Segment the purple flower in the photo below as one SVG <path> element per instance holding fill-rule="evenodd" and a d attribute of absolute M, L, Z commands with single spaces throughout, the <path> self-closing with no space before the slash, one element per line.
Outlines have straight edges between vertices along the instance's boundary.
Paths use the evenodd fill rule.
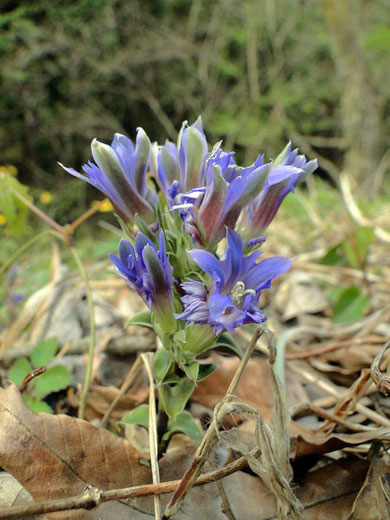
<path fill-rule="evenodd" d="M 157 194 L 146 184 L 146 177 L 151 147 L 149 139 L 143 129 L 139 128 L 137 133 L 136 146 L 126 137 L 120 134 L 115 134 L 111 146 L 101 143 L 94 138 L 91 145 L 92 153 L 95 163 L 90 161 L 81 168 L 88 175 L 83 175 L 72 168 L 68 168 L 60 164 L 67 172 L 86 181 L 101 191 L 105 196 L 109 198 L 118 215 L 126 222 L 132 221 L 137 213 L 149 224 L 155 222 L 155 214 L 153 208 L 157 201 Z"/>
<path fill-rule="evenodd" d="M 203 130 L 202 120 L 200 116 L 190 127 L 185 120 L 179 134 L 177 146 L 168 140 L 162 148 L 154 144 L 153 153 L 153 166 L 165 196 L 171 206 L 175 201 L 175 197 L 179 192 L 183 193 L 203 185 L 204 182 L 202 178 L 203 168 L 204 161 L 208 151 L 208 144 Z"/>
<path fill-rule="evenodd" d="M 272 280 L 287 271 L 291 265 L 291 260 L 283 257 L 274 257 L 257 262 L 260 252 L 256 251 L 247 256 L 243 256 L 243 241 L 237 232 L 227 229 L 227 248 L 223 260 L 218 260 L 216 256 L 205 250 L 193 250 L 188 252 L 201 269 L 211 277 L 211 283 L 209 291 L 203 283 L 192 280 L 180 284 L 186 293 L 181 299 L 184 306 L 184 311 L 175 317 L 192 322 L 213 325 L 215 334 L 219 334 L 225 329 L 232 332 L 237 327 L 247 323 L 262 323 L 267 319 L 258 307 L 260 295 L 262 290 L 270 287 Z"/>
<path fill-rule="evenodd" d="M 271 164 L 263 164 L 263 157 L 259 156 L 252 166 L 245 168 L 238 167 L 234 162 L 232 153 L 225 153 L 217 148 L 207 159 L 204 167 L 205 173 L 205 186 L 193 190 L 179 197 L 180 203 L 173 207 L 180 210 L 184 223 L 185 229 L 192 237 L 195 242 L 210 249 L 214 249 L 218 243 L 225 235 L 226 227 L 233 229 L 244 207 L 258 195 L 266 181 Z"/>
<path fill-rule="evenodd" d="M 291 142 L 286 147 L 278 157 L 273 162 L 267 181 L 257 197 L 249 204 L 240 222 L 240 227 L 243 233 L 246 238 L 254 238 L 263 233 L 273 219 L 283 200 L 289 192 L 293 192 L 296 184 L 305 178 L 317 168 L 317 160 L 307 162 L 304 155 L 298 155 L 298 149 L 291 151 Z"/>
<path fill-rule="evenodd" d="M 119 257 L 113 254 L 109 255 L 111 260 L 114 264 L 118 273 L 142 298 L 148 306 L 150 310 L 154 311 L 161 327 L 168 333 L 174 325 L 172 289 L 174 281 L 173 276 L 173 271 L 166 253 L 164 233 L 160 230 L 159 241 L 159 251 L 155 246 L 143 233 L 139 232 L 136 237 L 135 242 L 135 248 L 128 240 L 121 240 L 119 248 Z"/>

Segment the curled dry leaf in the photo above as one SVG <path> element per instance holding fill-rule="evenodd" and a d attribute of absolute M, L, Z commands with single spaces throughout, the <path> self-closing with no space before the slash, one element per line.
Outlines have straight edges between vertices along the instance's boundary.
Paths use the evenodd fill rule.
<path fill-rule="evenodd" d="M 0 389 L 0 466 L 13 475 L 31 494 L 36 502 L 82 494 L 88 484 L 103 490 L 147 483 L 151 481 L 149 469 L 140 464 L 140 458 L 136 449 L 127 442 L 117 437 L 106 430 L 96 428 L 87 422 L 63 415 L 36 414 L 25 404 L 20 393 L 14 384 L 5 389 Z M 89 513 L 82 511 L 49 514 L 48 518 L 65 519 L 89 519 Z"/>

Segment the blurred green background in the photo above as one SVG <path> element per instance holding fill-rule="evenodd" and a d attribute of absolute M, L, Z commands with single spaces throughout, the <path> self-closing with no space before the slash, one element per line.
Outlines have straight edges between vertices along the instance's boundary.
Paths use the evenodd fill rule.
<path fill-rule="evenodd" d="M 56 161 L 78 168 L 90 158 L 90 142 L 95 137 L 110 143 L 115 132 L 125 133 L 134 140 L 137 126 L 142 126 L 152 140 L 163 142 L 167 138 L 174 140 L 183 120 L 194 121 L 199 114 L 203 116 L 206 133 L 212 144 L 223 137 L 226 150 L 234 146 L 239 160 L 249 165 L 260 152 L 273 158 L 289 139 L 311 158 L 319 156 L 320 174 L 336 184 L 339 173 L 346 169 L 354 179 L 356 190 L 373 199 L 383 190 L 390 165 L 389 136 L 390 116 L 390 8 L 388 0 L 76 0 L 0 0 L 0 164 L 11 164 L 17 168 L 20 182 L 39 189 L 61 194 L 50 214 L 62 224 L 88 207 L 91 198 L 101 198 L 99 194 L 63 172 Z"/>

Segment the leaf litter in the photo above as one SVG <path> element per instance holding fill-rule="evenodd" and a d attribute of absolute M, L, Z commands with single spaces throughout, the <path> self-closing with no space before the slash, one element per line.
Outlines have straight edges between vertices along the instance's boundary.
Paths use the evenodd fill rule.
<path fill-rule="evenodd" d="M 390 338 L 389 265 L 383 265 L 384 254 L 382 243 L 371 244 L 363 270 L 354 265 L 330 265 L 316 262 L 317 254 L 298 256 L 292 270 L 266 301 L 269 326 L 278 340 L 284 332 L 286 401 L 291 415 L 287 437 L 281 436 L 271 419 L 272 411 L 280 421 L 286 406 L 275 402 L 266 342 L 260 340 L 218 428 L 219 442 L 209 454 L 203 470 L 207 474 L 246 456 L 247 468 L 222 478 L 223 494 L 215 482 L 191 488 L 173 518 L 200 518 L 210 515 L 219 518 L 251 519 L 294 518 L 293 508 L 276 484 L 281 485 L 283 474 L 302 510 L 296 505 L 296 519 L 356 519 L 389 518 L 390 474 L 387 453 L 390 435 L 390 408 L 385 398 L 378 390 L 386 390 L 390 386 L 387 374 L 388 358 L 382 349 Z M 95 379 L 88 397 L 85 422 L 68 415 L 36 414 L 26 405 L 16 387 L 11 385 L 0 392 L 0 465 L 4 470 L 0 487 L 0 519 L 19 501 L 20 484 L 39 503 L 91 493 L 147 485 L 146 497 L 129 494 L 132 498 L 105 501 L 93 510 L 83 509 L 45 514 L 47 518 L 149 518 L 154 515 L 153 494 L 163 491 L 152 485 L 152 473 L 132 443 L 99 426 L 104 416 L 110 415 L 105 423 L 111 430 L 125 414 L 148 400 L 149 388 L 144 368 L 126 391 L 120 391 L 126 377 L 119 374 L 114 386 L 108 386 L 99 365 L 109 371 L 110 357 L 129 362 L 139 352 L 154 348 L 152 335 L 145 329 L 134 326 L 124 331 L 119 320 L 125 321 L 132 309 L 139 311 L 124 284 L 112 277 L 103 283 L 92 280 L 101 267 L 90 266 L 89 272 L 96 305 L 103 305 L 105 317 L 98 328 L 98 346 L 94 368 Z M 85 361 L 88 328 L 82 303 L 82 286 L 77 276 L 66 272 L 54 250 L 50 283 L 27 300 L 19 315 L 2 337 L 2 349 L 5 369 L 19 356 L 29 356 L 38 339 L 57 337 L 65 359 L 69 348 Z M 222 400 L 239 365 L 239 360 L 221 351 L 212 354 L 220 368 L 196 387 L 189 409 L 198 419 L 199 431 L 213 424 L 213 411 Z M 198 445 L 180 432 L 170 438 L 167 450 L 159 460 L 160 482 L 178 482 L 191 465 Z M 64 408 L 70 413 L 78 406 L 80 377 L 74 380 L 63 398 Z M 332 289 L 349 288 L 348 306 L 354 313 L 353 320 L 347 319 L 337 309 L 341 298 Z M 82 325 L 74 338 L 67 335 L 76 315 Z M 172 490 L 160 498 L 162 511 L 172 499 Z M 247 346 L 252 330 L 237 339 L 243 348 Z M 322 239 L 322 244 L 335 242 L 330 231 Z M 64 289 L 71 293 L 61 304 L 58 295 Z M 266 462 L 281 474 L 260 469 Z M 383 271 L 373 272 L 378 258 Z M 64 320 L 49 320 L 60 311 Z M 88 495 L 89 506 L 101 503 Z M 261 445 L 263 455 L 252 455 Z M 17 484 L 12 492 L 6 481 Z M 362 307 L 362 295 L 370 303 Z M 275 231 L 282 234 L 283 222 Z M 361 250 L 356 261 L 362 262 Z M 125 438 L 134 439 L 128 431 Z M 113 342 L 121 346 L 113 350 Z"/>

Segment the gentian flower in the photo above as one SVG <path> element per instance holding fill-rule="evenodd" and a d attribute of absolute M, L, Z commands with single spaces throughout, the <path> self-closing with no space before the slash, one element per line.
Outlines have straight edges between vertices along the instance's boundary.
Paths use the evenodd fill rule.
<path fill-rule="evenodd" d="M 180 210 L 186 232 L 190 234 L 195 242 L 209 249 L 214 249 L 219 242 L 225 235 L 225 227 L 233 229 L 243 208 L 258 195 L 265 183 L 272 163 L 263 164 L 263 157 L 259 156 L 252 166 L 245 168 L 241 168 L 235 165 L 232 153 L 225 153 L 217 148 L 207 159 L 204 167 L 205 175 L 205 186 L 190 191 L 183 195 L 179 196 L 180 203 L 173 207 Z"/>
<path fill-rule="evenodd" d="M 114 264 L 118 273 L 130 286 L 134 290 L 138 293 L 151 310 L 155 313 L 157 319 L 163 332 L 171 332 L 174 326 L 172 289 L 174 281 L 173 276 L 173 271 L 166 253 L 164 233 L 160 230 L 159 241 L 159 251 L 156 247 L 143 233 L 138 232 L 135 241 L 135 248 L 128 240 L 121 240 L 119 248 L 119 257 L 113 254 L 109 255 L 111 260 Z"/>
<path fill-rule="evenodd" d="M 291 142 L 286 147 L 278 157 L 274 160 L 267 180 L 264 187 L 256 198 L 247 206 L 246 210 L 242 216 L 239 227 L 245 237 L 253 239 L 263 233 L 273 219 L 283 200 L 289 192 L 293 192 L 296 184 L 304 179 L 317 168 L 317 159 L 307 162 L 304 155 L 298 155 L 298 149 L 291 151 Z"/>
<path fill-rule="evenodd" d="M 185 120 L 178 137 L 177 147 L 173 142 L 167 141 L 164 146 L 159 147 L 156 143 L 153 148 L 153 164 L 154 170 L 166 198 L 170 205 L 174 204 L 177 193 L 183 193 L 203 185 L 204 182 L 202 178 L 203 164 L 208 151 L 208 144 L 203 129 L 202 120 L 200 116 L 190 127 Z"/>
<path fill-rule="evenodd" d="M 60 164 L 67 172 L 85 181 L 99 189 L 110 200 L 118 215 L 126 222 L 132 221 L 137 213 L 148 225 L 155 221 L 155 214 L 153 208 L 157 201 L 157 194 L 146 184 L 146 176 L 151 147 L 149 139 L 143 129 L 139 128 L 137 133 L 136 148 L 126 136 L 119 134 L 115 134 L 111 146 L 102 143 L 95 139 L 91 143 L 92 153 L 95 163 L 90 161 L 81 168 L 88 175 L 83 175 L 72 168 L 68 168 Z"/>
<path fill-rule="evenodd" d="M 260 252 L 256 251 L 247 256 L 243 255 L 243 242 L 239 234 L 233 230 L 227 229 L 227 247 L 224 258 L 219 261 L 215 255 L 207 251 L 196 249 L 188 252 L 202 270 L 211 277 L 211 284 L 209 289 L 201 282 L 190 280 L 181 284 L 186 294 L 181 298 L 184 308 L 183 312 L 176 315 L 176 318 L 202 324 L 208 324 L 214 327 L 214 333 L 219 334 L 224 330 L 233 332 L 236 327 L 249 323 L 262 323 L 267 319 L 258 307 L 260 295 L 262 290 L 270 287 L 272 280 L 287 271 L 291 265 L 291 260 L 283 257 L 272 257 L 257 263 Z"/>

